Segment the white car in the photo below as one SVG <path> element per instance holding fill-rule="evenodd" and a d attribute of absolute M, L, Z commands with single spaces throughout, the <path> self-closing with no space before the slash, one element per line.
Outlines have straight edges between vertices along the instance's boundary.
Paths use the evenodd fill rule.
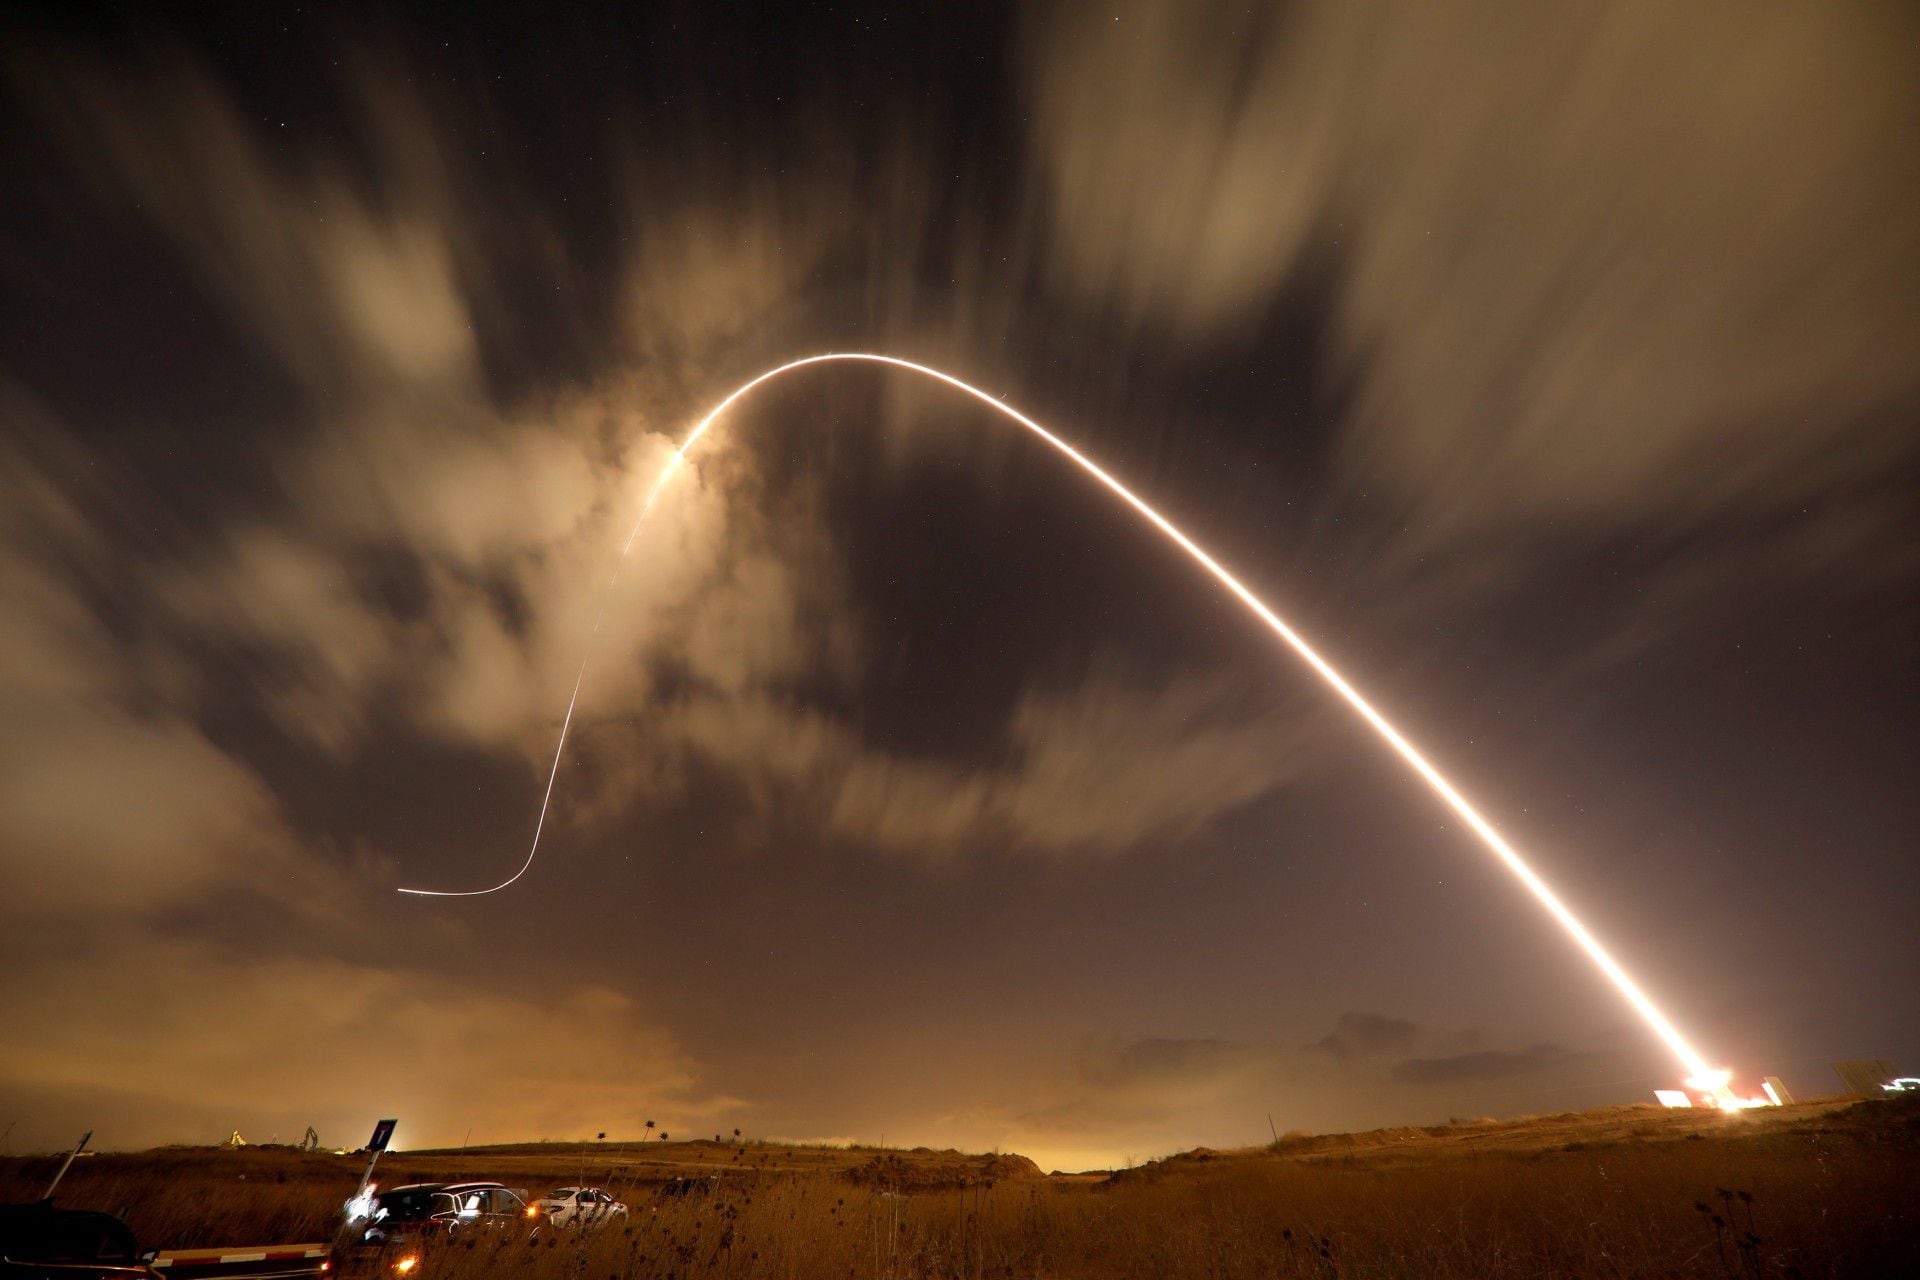
<path fill-rule="evenodd" d="M 565 1187 L 538 1201 L 536 1206 L 541 1216 L 557 1227 L 600 1225 L 628 1214 L 628 1207 L 603 1190 L 591 1187 Z"/>

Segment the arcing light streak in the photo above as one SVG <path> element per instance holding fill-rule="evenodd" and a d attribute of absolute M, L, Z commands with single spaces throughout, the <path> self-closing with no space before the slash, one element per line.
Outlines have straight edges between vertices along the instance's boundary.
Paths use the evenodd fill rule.
<path fill-rule="evenodd" d="M 1523 858 L 1446 778 L 1327 661 L 1219 562 L 1140 497 L 1061 438 L 988 393 L 942 371 L 901 358 L 870 353 L 828 353 L 795 360 L 762 373 L 734 390 L 701 420 L 673 456 L 647 498 L 622 551 L 623 562 L 647 516 L 689 452 L 728 409 L 759 385 L 803 367 L 832 362 L 859 362 L 895 367 L 939 381 L 985 404 L 1043 440 L 1127 504 L 1215 578 L 1303 660 L 1370 725 L 1546 909 L 1679 1060 L 1702 1089 L 1731 1100 L 1724 1073 L 1715 1071 Z M 493 888 L 455 893 L 410 889 L 401 891 L 429 896 L 474 896 L 498 891 L 518 880 L 531 864 L 554 786 L 551 773 L 532 849 L 520 870 Z M 571 700 L 552 768 L 556 774 L 574 704 Z"/>
<path fill-rule="evenodd" d="M 443 891 L 404 887 L 397 890 L 401 894 L 435 897 L 483 896 L 508 887 L 522 876 L 530 867 L 539 845 L 572 718 L 588 664 L 584 659 L 576 678 L 564 718 L 529 853 L 521 868 L 499 884 L 485 889 L 462 891 Z M 593 630 L 597 633 L 599 622 L 597 617 Z"/>

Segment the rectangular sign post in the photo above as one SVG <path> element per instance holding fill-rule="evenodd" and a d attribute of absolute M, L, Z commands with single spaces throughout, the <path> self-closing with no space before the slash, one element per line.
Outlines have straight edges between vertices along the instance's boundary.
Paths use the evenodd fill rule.
<path fill-rule="evenodd" d="M 386 1150 L 397 1124 L 397 1119 L 383 1119 L 378 1121 L 367 1146 L 371 1156 L 361 1183 L 359 1198 L 363 1199 L 369 1194 L 374 1168 L 380 1154 Z"/>

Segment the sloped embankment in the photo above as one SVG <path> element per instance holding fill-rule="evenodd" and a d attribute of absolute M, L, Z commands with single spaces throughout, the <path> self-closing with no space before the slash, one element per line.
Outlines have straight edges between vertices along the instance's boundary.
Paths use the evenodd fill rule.
<path fill-rule="evenodd" d="M 882 1155 L 846 1171 L 845 1176 L 855 1184 L 902 1192 L 922 1192 L 960 1189 L 1006 1181 L 1037 1180 L 1045 1176 L 1035 1161 L 1015 1153 L 973 1155 L 952 1151 Z"/>

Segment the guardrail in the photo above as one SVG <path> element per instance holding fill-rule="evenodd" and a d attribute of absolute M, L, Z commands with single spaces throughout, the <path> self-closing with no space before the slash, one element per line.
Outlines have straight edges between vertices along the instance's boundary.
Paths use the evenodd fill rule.
<path fill-rule="evenodd" d="M 161 1252 L 150 1265 L 168 1280 L 277 1280 L 284 1277 L 319 1276 L 329 1271 L 329 1247 L 324 1244 L 290 1244 L 267 1246 L 169 1250 Z"/>

